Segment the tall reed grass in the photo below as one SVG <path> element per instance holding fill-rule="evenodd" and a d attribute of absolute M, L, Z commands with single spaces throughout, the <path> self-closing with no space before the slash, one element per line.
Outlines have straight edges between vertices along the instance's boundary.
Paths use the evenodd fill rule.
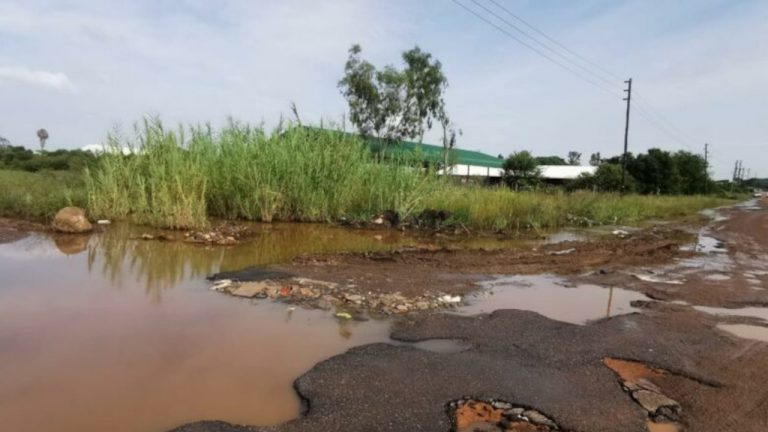
<path fill-rule="evenodd" d="M 448 210 L 452 215 L 451 220 L 476 229 L 501 229 L 557 227 L 588 223 L 631 223 L 645 219 L 689 215 L 704 208 L 724 204 L 725 200 L 709 197 L 668 197 L 608 194 L 587 192 L 514 192 L 504 187 L 492 188 L 460 186 L 424 170 L 413 160 L 379 161 L 356 136 L 333 131 L 305 128 L 294 125 L 269 133 L 260 128 L 232 121 L 218 132 L 207 126 L 167 130 L 158 119 L 150 119 L 135 127 L 135 137 L 128 139 L 113 135 L 108 139 L 112 150 L 101 157 L 96 168 L 86 173 L 90 213 L 97 217 L 128 219 L 160 227 L 187 228 L 206 226 L 209 217 L 266 221 L 335 221 L 367 218 L 392 209 L 404 220 L 426 209 Z M 130 147 L 134 154 L 126 155 L 119 150 Z"/>
<path fill-rule="evenodd" d="M 292 125 L 268 135 L 263 129 L 232 121 L 217 133 L 209 126 L 166 131 L 160 120 L 145 120 L 136 130 L 136 137 L 129 141 L 112 135 L 108 140 L 113 150 L 102 156 L 99 168 L 88 172 L 89 208 L 96 216 L 112 218 L 131 218 L 138 222 L 163 227 L 184 228 L 205 226 L 208 217 L 270 221 L 327 221 L 364 218 L 385 210 L 394 210 L 405 218 L 421 208 L 421 200 L 439 181 L 435 175 L 413 168 L 405 161 L 379 163 L 358 138 L 332 131 L 305 128 Z M 119 150 L 126 146 L 134 153 L 126 156 Z"/>

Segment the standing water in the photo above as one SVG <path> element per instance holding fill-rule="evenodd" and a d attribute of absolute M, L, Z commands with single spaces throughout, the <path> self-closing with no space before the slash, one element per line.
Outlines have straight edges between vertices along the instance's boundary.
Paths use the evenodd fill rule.
<path fill-rule="evenodd" d="M 123 431 L 162 431 L 186 422 L 204 419 L 220 419 L 232 422 L 264 425 L 284 422 L 299 415 L 300 403 L 292 387 L 293 381 L 316 363 L 357 345 L 388 340 L 388 322 L 339 322 L 328 312 L 288 309 L 284 304 L 265 302 L 255 304 L 211 291 L 204 277 L 214 272 L 285 261 L 300 253 L 389 248 L 404 243 L 404 239 L 309 225 L 276 225 L 250 243 L 226 248 L 136 239 L 142 234 L 129 227 L 111 226 L 107 232 L 89 237 L 49 237 L 35 234 L 20 241 L 0 245 L 0 416 L 4 430 L 75 432 L 98 430 Z"/>

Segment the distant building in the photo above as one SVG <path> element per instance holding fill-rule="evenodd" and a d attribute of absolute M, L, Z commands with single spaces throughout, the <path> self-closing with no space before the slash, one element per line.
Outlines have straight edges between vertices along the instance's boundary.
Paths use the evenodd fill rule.
<path fill-rule="evenodd" d="M 118 152 L 117 148 L 110 147 L 103 144 L 90 144 L 81 147 L 81 150 L 90 152 L 94 154 L 101 154 L 107 152 Z M 134 150 L 128 147 L 122 147 L 119 151 L 125 155 L 129 155 L 135 153 Z"/>

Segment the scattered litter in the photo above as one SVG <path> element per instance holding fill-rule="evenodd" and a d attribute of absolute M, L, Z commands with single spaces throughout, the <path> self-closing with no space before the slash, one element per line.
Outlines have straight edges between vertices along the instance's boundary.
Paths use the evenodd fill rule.
<path fill-rule="evenodd" d="M 289 307 L 285 310 L 290 313 L 296 310 L 296 308 L 294 307 Z"/>
<path fill-rule="evenodd" d="M 97 224 L 102 225 L 107 225 L 111 224 L 111 221 L 106 219 L 102 219 L 97 221 Z"/>
<path fill-rule="evenodd" d="M 630 233 L 627 231 L 619 229 L 612 231 L 612 234 L 621 238 L 623 238 L 629 235 Z"/>
<path fill-rule="evenodd" d="M 574 252 L 575 252 L 576 249 L 574 248 L 570 248 L 568 249 L 557 251 L 553 251 L 547 254 L 557 256 L 570 254 Z"/>
<path fill-rule="evenodd" d="M 144 240 L 153 240 L 154 238 L 154 236 L 150 234 L 145 233 L 140 237 Z"/>
<path fill-rule="evenodd" d="M 352 319 L 352 315 L 346 312 L 339 312 L 334 315 L 337 317 L 337 318 L 346 320 L 350 320 Z"/>

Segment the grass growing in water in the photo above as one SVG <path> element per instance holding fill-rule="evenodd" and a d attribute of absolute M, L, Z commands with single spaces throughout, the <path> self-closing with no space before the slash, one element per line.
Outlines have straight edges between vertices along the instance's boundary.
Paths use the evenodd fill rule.
<path fill-rule="evenodd" d="M 395 210 L 403 220 L 427 208 L 446 210 L 453 214 L 452 220 L 471 228 L 488 230 L 557 227 L 595 223 L 632 223 L 651 218 L 665 218 L 689 215 L 705 208 L 724 204 L 729 201 L 713 197 L 687 196 L 664 197 L 580 192 L 515 192 L 503 187 L 493 188 L 459 186 L 404 161 L 379 163 L 358 138 L 348 135 L 293 126 L 268 134 L 262 129 L 234 122 L 217 132 L 208 127 L 168 130 L 157 120 L 148 120 L 136 129 L 136 139 L 129 141 L 111 137 L 110 143 L 116 151 L 103 155 L 96 168 L 87 173 L 89 211 L 96 216 L 117 219 L 130 218 L 138 222 L 162 227 L 185 228 L 206 226 L 209 217 L 270 221 L 336 221 L 346 219 L 365 219 L 388 210 Z M 124 155 L 118 150 L 127 145 L 135 154 Z"/>

